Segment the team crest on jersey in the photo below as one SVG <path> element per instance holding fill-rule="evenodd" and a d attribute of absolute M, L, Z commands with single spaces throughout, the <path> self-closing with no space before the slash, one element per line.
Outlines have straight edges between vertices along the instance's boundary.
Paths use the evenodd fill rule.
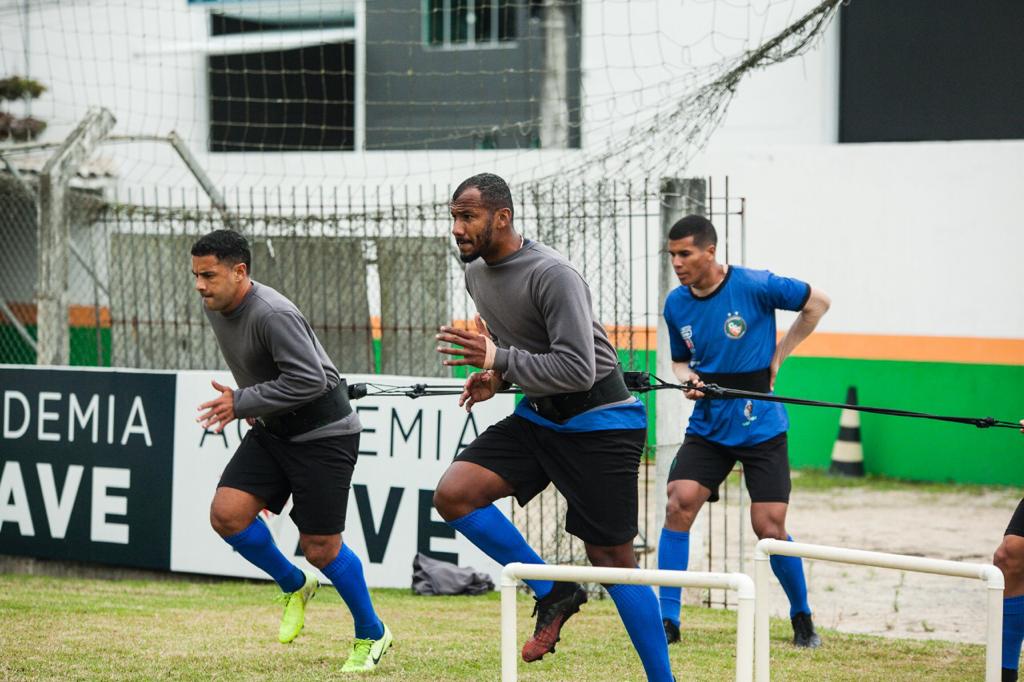
<path fill-rule="evenodd" d="M 744 427 L 748 426 L 758 418 L 753 414 L 753 402 L 748 400 L 745 405 L 743 411 L 744 417 L 746 420 L 743 424 Z"/>
<path fill-rule="evenodd" d="M 730 312 L 724 324 L 724 331 L 726 336 L 731 339 L 739 339 L 743 337 L 747 330 L 747 324 L 737 311 L 735 312 Z"/>
<path fill-rule="evenodd" d="M 692 326 L 687 325 L 680 328 L 680 334 L 684 342 L 691 354 L 693 354 L 695 350 L 695 346 L 692 339 Z"/>

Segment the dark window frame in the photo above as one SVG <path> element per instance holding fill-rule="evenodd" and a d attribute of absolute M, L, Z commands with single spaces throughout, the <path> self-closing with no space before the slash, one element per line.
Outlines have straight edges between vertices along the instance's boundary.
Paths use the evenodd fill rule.
<path fill-rule="evenodd" d="M 517 0 L 422 0 L 423 22 L 423 44 L 426 48 L 438 50 L 487 49 L 514 47 L 519 37 L 518 24 Z"/>
<path fill-rule="evenodd" d="M 351 41 L 286 49 L 226 55 L 207 56 L 209 128 L 208 149 L 212 152 L 286 151 L 353 151 L 355 144 L 355 47 Z"/>

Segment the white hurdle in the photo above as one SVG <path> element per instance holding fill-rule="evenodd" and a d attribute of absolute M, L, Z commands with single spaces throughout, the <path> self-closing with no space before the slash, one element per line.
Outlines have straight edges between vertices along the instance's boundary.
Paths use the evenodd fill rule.
<path fill-rule="evenodd" d="M 750 577 L 741 573 L 719 573 L 559 565 L 511 563 L 505 566 L 501 575 L 501 682 L 516 682 L 518 662 L 516 616 L 516 589 L 519 579 L 527 579 L 626 584 L 659 585 L 696 588 L 730 589 L 737 591 L 737 633 L 735 678 L 737 682 L 753 682 L 754 614 L 755 599 L 754 584 Z"/>
<path fill-rule="evenodd" d="M 1004 584 L 1003 573 L 993 565 L 961 562 L 776 540 L 764 539 L 757 543 L 754 555 L 756 595 L 756 682 L 769 682 L 770 644 L 769 637 L 768 582 L 771 571 L 769 563 L 770 555 L 780 555 L 843 563 L 982 580 L 987 583 L 987 639 L 985 673 L 985 682 L 999 682 L 1001 675 L 1002 607 Z"/>

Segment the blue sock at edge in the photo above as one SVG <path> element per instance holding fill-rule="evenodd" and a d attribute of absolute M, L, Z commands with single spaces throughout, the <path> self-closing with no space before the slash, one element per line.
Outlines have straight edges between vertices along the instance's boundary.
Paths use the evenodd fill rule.
<path fill-rule="evenodd" d="M 329 564 L 322 569 L 323 574 L 329 579 L 349 609 L 353 617 L 356 638 L 377 640 L 383 636 L 383 624 L 375 612 L 365 580 L 362 563 L 358 557 L 348 546 L 343 544 L 337 557 Z"/>
<path fill-rule="evenodd" d="M 1014 670 L 1018 669 L 1022 643 L 1024 639 L 1024 595 L 1004 599 L 1003 604 L 1002 661 L 1002 667 Z"/>
<path fill-rule="evenodd" d="M 658 569 L 665 570 L 687 570 L 689 557 L 689 531 L 676 531 L 662 527 L 658 548 Z M 680 626 L 681 599 L 682 589 L 678 587 L 659 586 L 659 599 L 662 618 L 672 621 L 675 625 Z"/>
<path fill-rule="evenodd" d="M 802 559 L 798 557 L 793 557 L 778 555 L 771 555 L 770 560 L 771 568 L 782 586 L 790 602 L 791 607 L 790 614 L 791 618 L 799 613 L 812 614 L 808 603 L 807 592 Z M 787 534 L 787 541 L 793 542 L 792 536 Z"/>
<path fill-rule="evenodd" d="M 668 645 L 665 637 L 658 600 L 650 586 L 644 585 L 619 585 L 608 585 L 607 591 L 615 603 L 621 619 L 640 658 L 646 673 L 648 682 L 669 682 L 673 680 L 668 652 Z"/>
<path fill-rule="evenodd" d="M 268 526 L 257 516 L 248 527 L 236 534 L 222 538 L 245 559 L 265 572 L 273 578 L 284 592 L 293 592 L 301 588 L 305 582 L 305 574 L 283 555 L 275 543 Z"/>
<path fill-rule="evenodd" d="M 451 527 L 460 532 L 491 558 L 503 566 L 515 562 L 531 564 L 544 564 L 543 560 L 529 545 L 518 530 L 495 505 L 492 504 L 475 510 L 464 516 L 446 523 Z M 551 590 L 553 583 L 547 580 L 526 580 L 538 599 L 547 595 Z"/>

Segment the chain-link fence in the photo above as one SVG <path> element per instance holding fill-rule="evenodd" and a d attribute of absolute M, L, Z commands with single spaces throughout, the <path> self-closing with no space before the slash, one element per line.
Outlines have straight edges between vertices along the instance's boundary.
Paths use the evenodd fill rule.
<path fill-rule="evenodd" d="M 189 249 L 197 237 L 213 229 L 228 227 L 246 234 L 253 248 L 253 278 L 280 290 L 300 306 L 342 372 L 376 372 L 433 376 L 446 374 L 433 349 L 433 335 L 440 324 L 470 320 L 475 310 L 463 284 L 462 266 L 451 239 L 446 196 L 430 201 L 409 198 L 412 192 L 380 189 L 369 195 L 267 193 L 257 197 L 229 197 L 230 209 L 211 208 L 207 200 L 155 191 L 103 200 L 82 190 L 68 194 L 71 229 L 68 294 L 72 347 L 69 363 L 168 369 L 222 368 L 222 361 L 191 284 Z M 516 223 L 520 230 L 562 252 L 578 266 L 592 288 L 595 313 L 605 322 L 627 368 L 647 369 L 657 316 L 656 266 L 660 241 L 656 194 L 646 187 L 608 185 L 588 187 L 533 187 L 517 202 Z M 0 218 L 5 224 L 1 299 L 16 312 L 13 320 L 4 318 L 0 362 L 35 363 L 29 340 L 20 338 L 17 322 L 32 336 L 35 323 L 33 311 L 38 259 L 35 199 L 25 185 L 0 174 Z"/>
<path fill-rule="evenodd" d="M 34 293 L 37 274 L 36 239 L 37 222 L 35 194 L 33 188 L 13 175 L 0 173 L 0 223 L 2 227 L 3 243 L 0 247 L 0 353 L 0 362 L 27 364 L 35 363 L 35 316 Z"/>
<path fill-rule="evenodd" d="M 0 173 L 0 323 L 0 363 L 35 364 L 37 343 L 37 296 L 39 277 L 38 202 L 36 178 Z M 104 259 L 96 250 L 100 245 L 89 239 L 96 222 L 108 208 L 101 192 L 84 187 L 72 187 L 65 196 L 69 226 L 68 262 L 69 300 L 67 315 L 69 346 L 67 365 L 109 366 L 111 362 L 109 290 L 107 280 L 93 268 Z"/>
<path fill-rule="evenodd" d="M 154 191 L 101 199 L 98 193 L 81 190 L 68 192 L 70 364 L 163 369 L 222 369 L 224 364 L 193 287 L 189 247 L 202 234 L 225 226 L 245 233 L 253 249 L 252 277 L 281 291 L 300 307 L 341 372 L 449 376 L 434 350 L 438 325 L 470 320 L 475 310 L 463 283 L 463 266 L 451 240 L 447 196 L 426 188 L 381 188 L 357 194 L 332 190 L 234 195 L 217 209 L 204 196 Z M 655 185 L 610 183 L 528 187 L 516 197 L 515 225 L 521 232 L 560 251 L 578 267 L 590 285 L 595 315 L 603 322 L 626 370 L 655 372 L 656 329 L 660 313 L 658 272 L 663 249 L 662 200 Z M 4 303 L 0 334 L 0 362 L 34 364 L 35 309 L 33 295 L 37 275 L 36 204 L 29 184 L 0 174 L 0 218 L 6 226 L 0 250 L 0 300 Z M 551 487 L 525 508 L 515 510 L 515 521 L 546 560 L 561 563 L 586 563 L 582 542 L 564 533 L 565 500 Z M 654 566 L 653 544 L 657 541 L 655 480 L 652 446 L 640 470 L 638 559 L 642 566 Z M 723 255 L 742 240 L 727 230 L 743 219 L 742 200 L 706 192 L 703 209 L 725 229 Z M 705 542 L 711 564 L 734 571 L 738 554 L 719 530 Z M 650 416 L 656 418 L 653 394 L 644 395 Z"/>

